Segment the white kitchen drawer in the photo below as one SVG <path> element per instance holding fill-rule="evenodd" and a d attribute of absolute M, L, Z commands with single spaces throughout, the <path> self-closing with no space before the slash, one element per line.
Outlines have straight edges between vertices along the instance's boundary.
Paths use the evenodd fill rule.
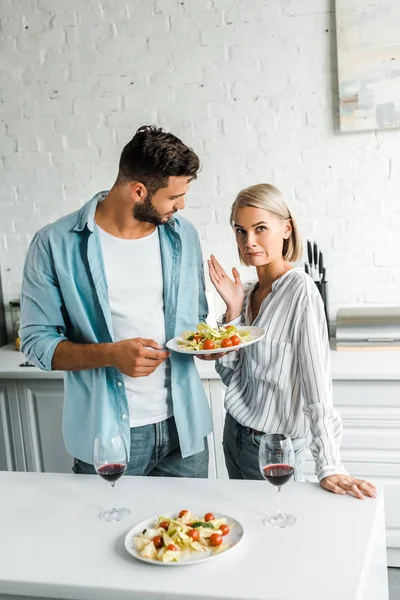
<path fill-rule="evenodd" d="M 346 380 L 334 380 L 333 385 L 333 401 L 335 406 L 339 408 L 344 407 L 366 407 L 370 406 L 391 407 L 399 407 L 400 403 L 400 380 L 395 380 L 391 381 L 373 380 L 369 381 L 363 380 L 352 381 Z"/>

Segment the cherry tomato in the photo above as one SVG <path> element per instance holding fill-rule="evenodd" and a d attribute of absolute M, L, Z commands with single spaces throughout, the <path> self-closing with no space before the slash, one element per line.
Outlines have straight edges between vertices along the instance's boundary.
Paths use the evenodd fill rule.
<path fill-rule="evenodd" d="M 203 349 L 206 350 L 210 350 L 215 348 L 215 344 L 214 344 L 213 340 L 206 340 L 203 344 Z"/>
<path fill-rule="evenodd" d="M 222 536 L 216 533 L 215 533 L 211 535 L 209 539 L 210 539 L 210 544 L 215 547 L 216 547 L 222 544 Z"/>
<path fill-rule="evenodd" d="M 167 550 L 173 551 L 177 551 L 177 547 L 173 544 L 170 544 L 167 546 Z"/>
<path fill-rule="evenodd" d="M 191 541 L 198 541 L 200 535 L 198 530 L 196 529 L 192 529 L 188 532 L 188 536 L 193 540 Z"/>
<path fill-rule="evenodd" d="M 234 335 L 230 337 L 231 342 L 232 340 L 232 345 L 235 346 L 241 344 L 241 340 L 239 336 L 235 335 Z"/>
<path fill-rule="evenodd" d="M 215 517 L 213 513 L 207 513 L 204 517 L 204 521 L 207 522 L 211 521 L 215 519 Z"/>
<path fill-rule="evenodd" d="M 224 338 L 221 343 L 221 347 L 224 348 L 233 346 L 233 343 L 231 338 Z"/>
<path fill-rule="evenodd" d="M 179 518 L 181 518 L 185 516 L 188 512 L 187 510 L 182 510 L 179 514 Z"/>
<path fill-rule="evenodd" d="M 161 536 L 155 536 L 152 540 L 153 543 L 156 549 L 158 549 L 162 548 L 164 544 L 163 540 Z"/>
<path fill-rule="evenodd" d="M 229 525 L 223 524 L 219 526 L 219 530 L 221 531 L 222 536 L 223 536 L 227 535 L 230 531 Z"/>
<path fill-rule="evenodd" d="M 169 522 L 167 521 L 162 521 L 161 523 L 160 521 L 159 528 L 163 528 L 164 529 L 167 531 L 169 526 Z"/>
<path fill-rule="evenodd" d="M 202 336 L 201 336 L 198 334 L 196 334 L 193 339 L 194 339 L 196 343 L 198 343 L 203 339 Z"/>

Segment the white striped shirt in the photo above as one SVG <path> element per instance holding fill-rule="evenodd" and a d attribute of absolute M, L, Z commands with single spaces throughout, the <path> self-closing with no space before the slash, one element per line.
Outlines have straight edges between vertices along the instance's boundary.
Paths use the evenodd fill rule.
<path fill-rule="evenodd" d="M 251 295 L 257 283 L 245 285 L 245 294 L 240 324 L 261 327 L 266 330 L 266 337 L 259 342 L 236 352 L 230 352 L 217 362 L 216 369 L 227 388 L 225 402 L 226 411 L 243 426 L 267 433 L 282 433 L 294 438 L 306 438 L 310 443 L 310 448 L 316 464 L 316 473 L 319 480 L 334 474 L 348 474 L 341 462 L 339 449 L 342 433 L 342 424 L 340 416 L 332 404 L 332 387 L 329 343 L 323 303 L 318 290 L 312 279 L 300 268 L 295 268 L 287 272 L 273 283 L 271 292 L 262 303 L 257 317 L 253 320 L 251 313 Z"/>

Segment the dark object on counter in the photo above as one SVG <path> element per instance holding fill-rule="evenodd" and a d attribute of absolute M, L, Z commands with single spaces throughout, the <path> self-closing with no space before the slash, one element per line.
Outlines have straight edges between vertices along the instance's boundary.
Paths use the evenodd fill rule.
<path fill-rule="evenodd" d="M 318 247 L 316 243 L 314 241 L 313 248 L 314 265 L 316 273 L 318 273 Z"/>
<path fill-rule="evenodd" d="M 1 347 L 7 344 L 7 333 L 6 329 L 5 310 L 3 298 L 2 288 L 1 281 L 1 272 L 0 275 L 0 347 Z"/>
<path fill-rule="evenodd" d="M 326 318 L 329 337 L 330 337 L 330 331 L 328 313 L 328 298 L 326 274 L 326 268 L 324 267 L 323 254 L 318 248 L 318 244 L 307 239 L 307 252 L 308 262 L 305 263 L 305 272 L 312 277 L 319 291 L 323 301 Z"/>
<path fill-rule="evenodd" d="M 311 242 L 308 239 L 307 241 L 307 245 L 308 265 L 308 275 L 309 273 L 312 278 L 313 276 L 313 255 Z"/>
<path fill-rule="evenodd" d="M 318 264 L 319 280 L 321 282 L 322 282 L 324 278 L 323 277 L 324 268 L 323 261 L 323 254 L 320 250 L 319 255 Z"/>
<path fill-rule="evenodd" d="M 323 301 L 324 305 L 324 309 L 327 323 L 328 335 L 330 338 L 330 330 L 328 312 L 328 296 L 327 281 L 324 281 L 320 282 L 315 282 L 316 285 L 319 291 Z"/>

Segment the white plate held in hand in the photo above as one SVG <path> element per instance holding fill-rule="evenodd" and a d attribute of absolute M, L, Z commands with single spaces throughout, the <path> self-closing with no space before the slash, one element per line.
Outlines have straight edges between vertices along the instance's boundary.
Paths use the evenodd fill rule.
<path fill-rule="evenodd" d="M 178 345 L 178 340 L 183 341 L 181 337 L 178 336 L 167 342 L 166 346 L 169 350 L 180 353 L 190 355 L 208 355 L 224 352 L 236 351 L 251 345 L 259 341 L 264 338 L 266 333 L 263 328 L 248 326 L 236 326 L 236 331 L 248 331 L 250 338 L 248 341 L 244 342 L 239 345 L 226 348 L 217 348 L 210 350 L 186 350 Z"/>

